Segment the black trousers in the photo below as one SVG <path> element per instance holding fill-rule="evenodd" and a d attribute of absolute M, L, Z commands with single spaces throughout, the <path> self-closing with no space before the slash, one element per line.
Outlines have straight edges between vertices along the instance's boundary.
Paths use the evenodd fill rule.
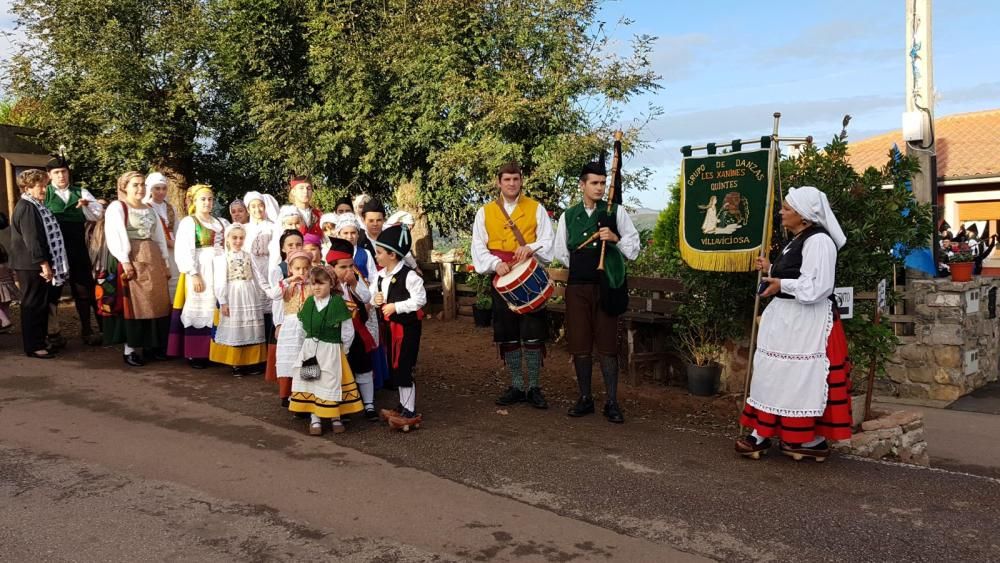
<path fill-rule="evenodd" d="M 71 292 L 80 322 L 82 335 L 92 334 L 91 310 L 97 318 L 96 301 L 94 295 L 95 283 L 86 240 L 84 223 L 77 223 L 61 222 L 60 226 L 64 235 L 64 240 L 69 266 L 69 279 L 67 283 Z M 62 293 L 62 291 L 52 292 L 50 303 L 56 305 Z"/>
<path fill-rule="evenodd" d="M 51 294 L 55 293 L 52 286 L 40 276 L 40 270 L 16 270 L 17 277 L 21 293 L 21 326 L 24 350 L 26 354 L 45 349 L 48 323 L 48 307 Z"/>
<path fill-rule="evenodd" d="M 547 341 L 549 324 L 547 308 L 543 307 L 530 313 L 520 314 L 511 311 L 506 302 L 495 288 L 491 288 L 493 303 L 493 320 L 494 342 L 498 343 L 536 341 L 543 342 Z"/>

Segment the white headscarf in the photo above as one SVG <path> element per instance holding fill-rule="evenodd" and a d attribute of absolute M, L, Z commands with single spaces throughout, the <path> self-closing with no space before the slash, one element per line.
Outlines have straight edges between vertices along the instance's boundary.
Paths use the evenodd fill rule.
<path fill-rule="evenodd" d="M 320 218 L 319 225 L 322 230 L 323 225 L 328 223 L 333 224 L 336 228 L 338 217 L 335 213 L 328 213 L 323 214 Z"/>
<path fill-rule="evenodd" d="M 260 201 L 264 206 L 265 211 L 264 218 L 266 220 L 274 221 L 276 217 L 277 213 L 274 213 L 275 217 L 272 217 L 268 206 L 268 202 L 265 195 L 255 191 L 249 191 L 244 196 L 242 201 L 249 211 L 249 205 L 254 201 Z"/>
<path fill-rule="evenodd" d="M 276 223 L 280 226 L 284 219 L 287 217 L 297 216 L 301 218 L 301 215 L 298 210 L 296 206 L 292 205 L 283 205 L 278 213 L 277 219 Z"/>
<path fill-rule="evenodd" d="M 145 177 L 145 184 L 146 192 L 142 200 L 142 202 L 148 205 L 155 202 L 153 200 L 152 189 L 154 186 L 161 185 L 168 186 L 168 179 L 162 173 L 156 172 L 152 172 Z"/>
<path fill-rule="evenodd" d="M 404 225 L 409 228 L 413 227 L 415 222 L 413 216 L 409 212 L 403 211 L 397 211 L 390 216 L 385 222 L 386 227 L 399 224 Z"/>
<path fill-rule="evenodd" d="M 826 230 L 838 249 L 842 248 L 846 242 L 846 237 L 839 224 L 828 201 L 827 195 L 811 185 L 798 188 L 790 188 L 785 200 L 803 219 L 820 226 Z"/>
<path fill-rule="evenodd" d="M 338 234 L 344 227 L 353 227 L 359 231 L 360 234 L 361 229 L 357 221 L 357 218 L 351 213 L 344 213 L 336 217 L 335 229 Z"/>

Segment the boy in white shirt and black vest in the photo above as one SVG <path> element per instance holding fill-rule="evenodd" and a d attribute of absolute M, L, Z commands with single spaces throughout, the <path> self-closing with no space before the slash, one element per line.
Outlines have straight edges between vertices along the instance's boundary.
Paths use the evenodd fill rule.
<path fill-rule="evenodd" d="M 404 225 L 396 225 L 383 230 L 375 241 L 376 259 L 382 268 L 376 278 L 375 288 L 372 303 L 380 308 L 381 317 L 389 324 L 385 340 L 388 345 L 390 380 L 399 391 L 399 405 L 394 409 L 383 409 L 379 415 L 392 428 L 407 431 L 411 428 L 419 428 L 422 416 L 416 413 L 415 404 L 416 394 L 413 373 L 418 356 L 424 313 L 422 308 L 428 303 L 422 277 L 404 263 L 404 258 L 409 252 L 412 244 L 408 228 Z"/>

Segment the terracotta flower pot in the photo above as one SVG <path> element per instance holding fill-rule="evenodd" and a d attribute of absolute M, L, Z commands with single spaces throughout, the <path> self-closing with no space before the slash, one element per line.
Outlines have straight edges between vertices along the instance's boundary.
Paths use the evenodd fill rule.
<path fill-rule="evenodd" d="M 955 282 L 966 282 L 972 280 L 974 267 L 974 262 L 959 262 L 955 263 L 949 263 L 949 268 L 951 276 L 951 280 Z"/>

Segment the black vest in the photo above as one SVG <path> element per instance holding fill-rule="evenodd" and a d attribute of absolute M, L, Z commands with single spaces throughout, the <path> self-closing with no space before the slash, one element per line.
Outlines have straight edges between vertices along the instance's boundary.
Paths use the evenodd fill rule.
<path fill-rule="evenodd" d="M 394 303 L 407 300 L 411 297 L 409 291 L 406 286 L 406 280 L 410 272 L 414 271 L 409 267 L 405 265 L 392 276 L 387 293 L 385 296 L 385 303 Z M 417 324 L 419 320 L 417 312 L 403 314 L 397 313 L 390 316 L 390 321 L 403 325 Z"/>
<path fill-rule="evenodd" d="M 781 279 L 797 279 L 800 275 L 803 258 L 802 253 L 805 241 L 812 236 L 820 234 L 829 235 L 825 229 L 819 226 L 813 225 L 803 231 L 786 245 L 782 252 L 772 265 L 769 277 Z M 787 299 L 793 298 L 793 296 L 779 292 L 775 297 Z"/>
<path fill-rule="evenodd" d="M 597 248 L 590 245 L 580 250 L 570 247 L 570 262 L 568 284 L 595 284 L 600 283 L 601 275 L 598 269 L 602 245 L 598 244 Z M 597 221 L 598 228 L 607 227 L 619 237 L 616 214 L 607 214 Z"/>

